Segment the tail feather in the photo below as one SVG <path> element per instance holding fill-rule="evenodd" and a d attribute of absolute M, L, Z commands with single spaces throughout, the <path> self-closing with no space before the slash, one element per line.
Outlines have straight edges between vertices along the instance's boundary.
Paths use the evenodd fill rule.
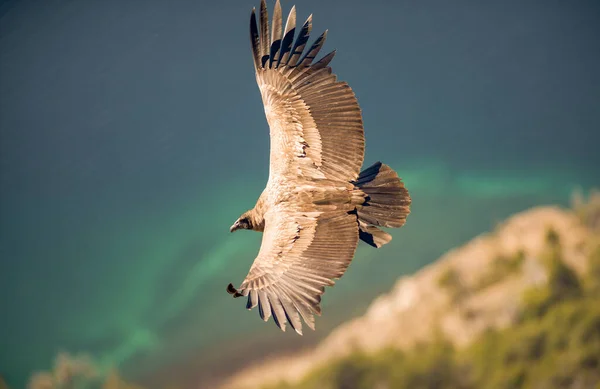
<path fill-rule="evenodd" d="M 398 228 L 403 226 L 410 211 L 411 198 L 407 190 L 395 171 L 381 162 L 377 162 L 360 173 L 354 184 L 366 194 L 365 202 L 357 208 L 357 212 L 360 225 L 360 238 L 367 243 L 375 247 L 380 247 L 391 240 L 391 236 L 376 227 L 385 227 Z"/>
<path fill-rule="evenodd" d="M 391 241 L 392 240 L 392 236 L 384 231 L 374 226 L 368 225 L 361 221 L 359 223 L 359 238 L 368 244 L 376 248 L 378 248 Z"/>

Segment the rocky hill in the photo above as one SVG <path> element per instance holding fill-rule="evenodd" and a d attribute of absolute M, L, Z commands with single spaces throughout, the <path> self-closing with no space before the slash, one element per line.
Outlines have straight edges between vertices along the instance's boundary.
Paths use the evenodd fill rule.
<path fill-rule="evenodd" d="M 590 242 L 596 242 L 599 236 L 597 228 L 599 195 L 589 202 L 576 202 L 576 210 L 570 210 L 552 206 L 535 208 L 513 216 L 490 233 L 479 236 L 463 246 L 449 252 L 414 275 L 399 279 L 391 291 L 374 300 L 365 314 L 340 326 L 314 348 L 264 361 L 250 367 L 236 375 L 223 385 L 222 389 L 250 389 L 280 382 L 295 383 L 317 367 L 355 352 L 374 353 L 386 348 L 409 349 L 418 343 L 432 338 L 434 333 L 442 336 L 459 348 L 469 344 L 486 330 L 506 328 L 516 321 L 524 292 L 534 286 L 546 284 L 549 274 L 542 258 L 549 240 L 559 240 L 561 259 L 579 275 L 586 272 L 588 255 L 593 248 Z M 588 208 L 594 206 L 594 212 L 591 216 Z"/>

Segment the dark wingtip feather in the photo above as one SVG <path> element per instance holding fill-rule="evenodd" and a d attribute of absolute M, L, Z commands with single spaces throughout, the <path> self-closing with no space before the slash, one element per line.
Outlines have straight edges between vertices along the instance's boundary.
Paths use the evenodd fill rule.
<path fill-rule="evenodd" d="M 251 27 L 251 35 L 256 68 L 278 68 L 284 65 L 290 68 L 299 67 L 313 67 L 317 70 L 327 66 L 335 54 L 335 50 L 311 66 L 326 40 L 328 30 L 324 31 L 316 40 L 307 52 L 303 53 L 312 28 L 312 20 L 313 14 L 309 15 L 298 36 L 294 40 L 296 16 L 296 6 L 291 8 L 284 31 L 282 24 L 282 11 L 280 1 L 276 1 L 271 22 L 269 26 L 268 13 L 265 0 L 261 0 L 260 13 L 260 18 L 257 29 L 255 12 L 254 8 Z"/>
<path fill-rule="evenodd" d="M 265 291 L 260 290 L 259 292 L 258 290 L 259 296 L 259 313 L 261 318 L 266 322 L 271 316 L 271 309 L 267 294 Z"/>
<path fill-rule="evenodd" d="M 269 34 L 269 30 L 268 11 L 265 0 L 261 0 L 260 11 L 260 57 L 262 62 L 264 62 L 263 58 L 268 57 L 269 53 L 270 41 Z"/>
<path fill-rule="evenodd" d="M 279 0 L 277 0 L 274 8 L 271 26 L 270 55 L 269 66 L 271 69 L 274 63 L 279 57 L 279 53 L 281 44 L 282 36 L 282 12 L 281 5 Z"/>
<path fill-rule="evenodd" d="M 248 298 L 246 307 L 249 311 L 250 310 L 258 305 L 258 292 L 255 290 L 251 290 L 248 295 Z"/>
<path fill-rule="evenodd" d="M 232 295 L 233 295 L 234 298 L 242 297 L 244 295 L 241 293 L 230 283 L 227 287 L 227 292 Z"/>
<path fill-rule="evenodd" d="M 336 50 L 333 50 L 333 51 L 329 53 L 322 58 L 318 62 L 311 66 L 312 69 L 316 70 L 327 67 L 328 65 L 334 57 L 336 53 Z"/>
<path fill-rule="evenodd" d="M 272 317 L 276 325 L 284 332 L 286 331 L 286 327 L 287 319 L 285 316 L 285 312 L 283 312 L 283 308 L 281 308 L 282 313 L 277 311 L 277 306 L 273 304 L 271 304 Z M 281 318 L 279 316 L 283 315 Z M 275 303 L 278 304 L 280 303 Z"/>
<path fill-rule="evenodd" d="M 303 25 L 298 36 L 295 41 L 287 64 L 291 67 L 297 66 L 298 60 L 301 56 L 304 50 L 306 44 L 309 38 L 310 33 L 312 29 L 312 13 L 307 19 Z"/>
<path fill-rule="evenodd" d="M 294 5 L 289 13 L 283 33 L 283 37 L 280 49 L 280 53 L 279 57 L 276 62 L 274 67 L 285 66 L 289 60 L 292 44 L 294 40 L 296 25 L 296 9 Z"/>
<path fill-rule="evenodd" d="M 286 309 L 285 314 L 286 312 L 286 317 L 290 326 L 294 329 L 296 333 L 302 336 L 303 335 L 302 328 L 302 324 L 299 318 L 300 317 L 295 317 L 292 315 L 298 315 L 298 313 L 294 311 L 288 312 Z"/>
<path fill-rule="evenodd" d="M 251 14 L 250 23 L 250 36 L 254 63 L 255 69 L 258 69 L 260 65 L 260 45 L 258 27 L 257 28 L 256 11 L 254 7 Z"/>
<path fill-rule="evenodd" d="M 311 47 L 299 62 L 300 66 L 304 67 L 308 67 L 316 57 L 326 40 L 327 36 L 328 30 L 325 30 L 315 41 Z"/>

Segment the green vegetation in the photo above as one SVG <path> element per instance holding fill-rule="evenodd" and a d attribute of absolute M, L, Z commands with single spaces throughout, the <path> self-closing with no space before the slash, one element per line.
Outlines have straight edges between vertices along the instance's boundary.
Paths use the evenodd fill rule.
<path fill-rule="evenodd" d="M 437 282 L 438 286 L 446 291 L 449 295 L 453 303 L 458 304 L 471 294 L 479 291 L 496 284 L 504 280 L 509 276 L 521 271 L 525 258 L 525 253 L 521 250 L 510 256 L 499 256 L 494 259 L 490 267 L 474 285 L 466 285 L 463 281 L 458 271 L 453 267 L 449 266 L 439 276 Z"/>
<path fill-rule="evenodd" d="M 588 290 L 595 295 L 600 296 L 600 241 L 594 243 L 590 250 L 588 266 L 588 276 L 585 281 L 585 285 Z"/>
<path fill-rule="evenodd" d="M 541 259 L 547 267 L 548 281 L 544 287 L 530 289 L 523 295 L 524 305 L 521 315 L 522 320 L 526 320 L 529 318 L 542 318 L 552 306 L 559 302 L 576 298 L 581 297 L 582 293 L 582 287 L 579 279 L 574 271 L 565 264 L 561 257 L 561 249 L 558 234 L 552 229 L 548 229 L 546 237 L 547 247 Z"/>
<path fill-rule="evenodd" d="M 575 213 L 583 223 L 591 229 L 596 231 L 600 231 L 600 190 L 591 190 L 586 201 L 584 194 L 580 192 L 574 192 L 571 201 L 571 205 Z"/>
<path fill-rule="evenodd" d="M 123 380 L 116 371 L 112 371 L 109 375 L 102 386 L 102 389 L 143 389 L 142 387 L 135 384 L 128 383 Z"/>
<path fill-rule="evenodd" d="M 457 270 L 452 267 L 448 267 L 447 269 L 443 271 L 440 275 L 438 279 L 438 286 L 446 290 L 454 303 L 457 303 L 467 296 L 468 292 L 468 288 L 466 286 L 463 282 L 460 275 Z"/>
<path fill-rule="evenodd" d="M 525 253 L 521 250 L 511 256 L 500 256 L 494 259 L 489 270 L 486 272 L 473 288 L 476 291 L 484 289 L 493 285 L 503 280 L 507 277 L 520 271 L 525 259 Z"/>
<path fill-rule="evenodd" d="M 548 283 L 525 292 L 519 320 L 512 326 L 503 330 L 489 330 L 467 348 L 458 350 L 441 338 L 408 351 L 386 350 L 370 355 L 358 352 L 329 364 L 313 372 L 297 385 L 279 384 L 264 389 L 455 389 L 552 389 L 599 388 L 600 378 L 600 280 L 600 245 L 589 252 L 589 272 L 582 279 L 562 260 L 559 235 L 550 228 L 547 234 L 547 246 L 542 259 L 547 269 Z M 463 290 L 456 270 L 449 268 L 438 279 L 439 285 L 451 291 Z M 494 265 L 504 276 L 519 269 L 523 255 L 508 260 L 502 257 L 502 264 Z"/>

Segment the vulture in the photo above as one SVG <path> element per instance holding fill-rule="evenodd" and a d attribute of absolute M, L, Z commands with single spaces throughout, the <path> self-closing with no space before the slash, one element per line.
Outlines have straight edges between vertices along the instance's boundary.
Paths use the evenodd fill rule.
<path fill-rule="evenodd" d="M 270 27 L 265 0 L 261 0 L 259 21 L 253 8 L 250 19 L 250 37 L 255 74 L 270 129 L 270 162 L 268 183 L 253 208 L 242 214 L 230 228 L 231 232 L 241 229 L 263 232 L 261 247 L 246 277 L 237 289 L 230 283 L 226 290 L 235 297 L 247 297 L 247 309 L 258 307 L 260 317 L 266 322 L 271 316 L 279 328 L 285 332 L 287 322 L 298 334 L 302 335 L 302 320 L 310 329 L 315 330 L 314 315 L 321 315 L 320 301 L 326 286 L 333 286 L 335 281 L 343 276 L 353 258 L 359 239 L 378 249 L 393 238 L 379 227 L 399 228 L 404 225 L 410 211 L 411 197 L 396 172 L 379 161 L 361 171 L 365 147 L 362 115 L 355 94 L 346 82 L 338 81 L 329 64 L 336 51 L 315 60 L 326 39 L 327 30 L 305 51 L 312 25 L 312 14 L 296 33 L 296 12 L 293 6 L 283 28 L 281 4 L 276 0 Z"/>

